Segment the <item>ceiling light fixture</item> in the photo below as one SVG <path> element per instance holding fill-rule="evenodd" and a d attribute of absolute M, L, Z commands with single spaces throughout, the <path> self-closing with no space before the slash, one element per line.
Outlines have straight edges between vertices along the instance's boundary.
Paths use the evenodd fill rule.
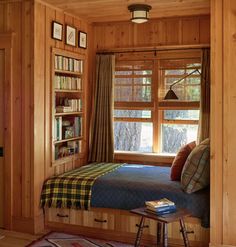
<path fill-rule="evenodd" d="M 148 21 L 149 17 L 149 10 L 153 9 L 152 8 L 150 5 L 142 4 L 133 4 L 128 6 L 128 9 L 131 13 L 131 21 L 135 23 L 143 23 L 147 21 Z"/>

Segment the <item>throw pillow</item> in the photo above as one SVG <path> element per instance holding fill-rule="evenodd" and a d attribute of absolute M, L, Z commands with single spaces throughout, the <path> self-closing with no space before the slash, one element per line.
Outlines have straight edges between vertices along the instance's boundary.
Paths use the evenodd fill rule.
<path fill-rule="evenodd" d="M 180 149 L 175 157 L 171 167 L 170 178 L 172 181 L 176 181 L 181 180 L 181 176 L 182 170 L 187 159 L 192 150 L 196 147 L 196 145 L 195 141 L 194 141 L 180 148 Z"/>
<path fill-rule="evenodd" d="M 195 192 L 204 188 L 208 186 L 210 182 L 210 140 L 206 139 L 193 149 L 189 156 L 188 157 L 183 168 L 181 176 L 181 185 L 184 191 L 190 194 L 191 193 Z"/>

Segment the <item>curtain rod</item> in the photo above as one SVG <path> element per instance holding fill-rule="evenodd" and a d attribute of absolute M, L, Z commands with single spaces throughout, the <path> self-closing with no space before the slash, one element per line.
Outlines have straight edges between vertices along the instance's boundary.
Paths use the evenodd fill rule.
<path fill-rule="evenodd" d="M 132 49 L 128 48 L 113 50 L 105 50 L 97 51 L 96 54 L 109 54 L 113 55 L 119 53 L 130 53 L 147 52 L 155 52 L 162 51 L 179 50 L 188 50 L 195 49 L 210 48 L 210 45 L 206 44 L 204 45 L 184 46 L 172 46 L 174 47 L 168 46 L 162 46 L 150 48 L 136 48 Z"/>

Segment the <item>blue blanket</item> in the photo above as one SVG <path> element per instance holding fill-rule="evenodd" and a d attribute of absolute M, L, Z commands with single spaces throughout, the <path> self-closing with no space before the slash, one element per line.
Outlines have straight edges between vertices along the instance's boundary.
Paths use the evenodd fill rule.
<path fill-rule="evenodd" d="M 182 191 L 181 186 L 179 181 L 170 181 L 170 167 L 162 167 L 138 165 L 131 165 L 125 164 L 125 165 L 112 172 L 105 175 L 97 179 L 94 184 L 92 190 L 91 206 L 96 207 L 111 208 L 129 210 L 135 208 L 144 206 L 145 201 L 150 200 L 157 200 L 165 197 L 175 202 L 177 207 L 183 207 L 188 209 L 194 217 L 202 218 L 202 226 L 209 227 L 209 215 L 210 209 L 209 188 L 197 192 L 192 194 L 188 194 Z"/>

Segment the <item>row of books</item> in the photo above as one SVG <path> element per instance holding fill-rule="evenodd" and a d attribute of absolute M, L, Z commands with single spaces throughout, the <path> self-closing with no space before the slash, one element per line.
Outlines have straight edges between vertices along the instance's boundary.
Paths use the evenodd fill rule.
<path fill-rule="evenodd" d="M 145 203 L 146 207 L 146 211 L 152 213 L 154 213 L 158 215 L 168 214 L 176 212 L 176 206 L 174 202 L 169 200 L 170 199 L 164 198 L 163 199 L 152 201 L 146 201 Z"/>
<path fill-rule="evenodd" d="M 81 90 L 82 88 L 82 82 L 81 78 L 77 77 L 73 77 L 63 76 L 55 75 L 54 78 L 54 88 L 57 89 L 75 90 Z"/>
<path fill-rule="evenodd" d="M 54 140 L 57 141 L 58 141 L 75 137 L 80 137 L 82 134 L 82 118 L 80 117 L 74 117 L 69 120 L 62 120 L 64 119 L 60 116 L 61 117 L 55 117 L 54 124 Z"/>
<path fill-rule="evenodd" d="M 82 149 L 81 141 L 79 140 L 77 141 L 68 141 L 68 142 L 61 145 L 56 145 L 55 148 L 55 160 L 71 155 L 78 153 L 81 153 Z"/>
<path fill-rule="evenodd" d="M 82 60 L 78 60 L 73 58 L 70 58 L 58 55 L 55 55 L 55 69 L 57 70 L 61 70 L 73 72 L 77 72 L 82 73 L 83 71 L 83 62 Z"/>
<path fill-rule="evenodd" d="M 82 100 L 80 99 L 67 99 L 65 103 L 64 101 L 64 105 L 62 105 L 56 106 L 56 113 L 65 113 L 74 112 L 78 112 L 82 111 Z"/>

